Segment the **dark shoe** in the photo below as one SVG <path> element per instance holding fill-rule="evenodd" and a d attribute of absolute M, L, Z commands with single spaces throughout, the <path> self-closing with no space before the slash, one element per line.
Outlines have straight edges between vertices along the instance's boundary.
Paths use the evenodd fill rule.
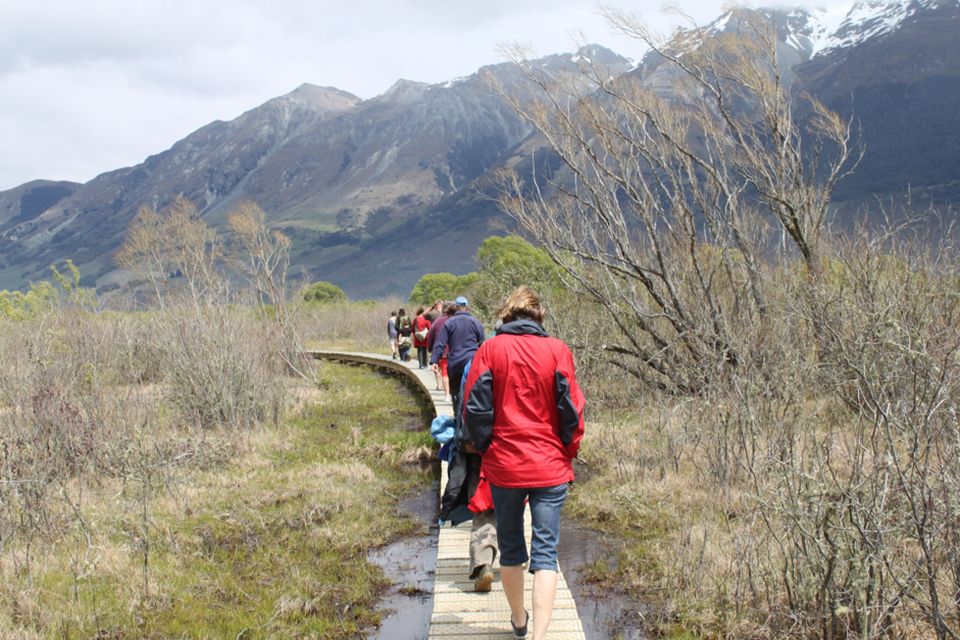
<path fill-rule="evenodd" d="M 489 565 L 483 565 L 481 570 L 474 583 L 476 593 L 477 592 L 486 593 L 491 591 L 492 586 L 494 579 L 494 574 Z"/>
<path fill-rule="evenodd" d="M 515 626 L 512 621 L 512 615 L 510 621 L 510 622 L 515 638 L 525 638 L 527 634 L 527 629 L 529 621 L 529 615 L 527 611 L 524 611 L 525 617 L 524 624 L 520 627 Z"/>

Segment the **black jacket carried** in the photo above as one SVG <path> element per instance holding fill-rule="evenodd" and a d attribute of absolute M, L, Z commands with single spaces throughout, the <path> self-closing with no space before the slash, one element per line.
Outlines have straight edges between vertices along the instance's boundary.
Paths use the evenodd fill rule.
<path fill-rule="evenodd" d="M 441 501 L 439 518 L 443 521 L 451 520 L 454 525 L 473 516 L 467 509 L 467 505 L 475 492 L 479 483 L 480 476 L 481 458 L 478 454 L 467 453 L 462 446 L 457 446 L 455 455 L 448 463 L 448 480 Z"/>

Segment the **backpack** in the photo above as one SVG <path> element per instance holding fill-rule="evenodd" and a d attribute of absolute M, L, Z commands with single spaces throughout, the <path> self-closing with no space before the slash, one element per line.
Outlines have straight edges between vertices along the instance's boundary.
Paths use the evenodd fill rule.
<path fill-rule="evenodd" d="M 465 388 L 465 384 L 472 364 L 472 357 L 466 363 L 461 381 L 460 390 L 460 411 L 456 417 L 455 428 L 455 436 L 458 447 L 462 447 L 465 452 L 472 453 L 477 453 L 462 418 L 463 406 L 467 399 L 463 394 Z"/>

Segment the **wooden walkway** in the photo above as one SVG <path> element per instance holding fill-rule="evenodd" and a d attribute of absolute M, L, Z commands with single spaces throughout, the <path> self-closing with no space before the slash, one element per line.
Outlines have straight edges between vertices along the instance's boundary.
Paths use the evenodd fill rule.
<path fill-rule="evenodd" d="M 496 577 L 491 593 L 477 593 L 473 591 L 473 581 L 468 578 L 470 521 L 456 527 L 446 526 L 440 528 L 437 554 L 433 609 L 429 638 L 444 640 L 473 639 L 496 639 L 505 640 L 514 637 L 509 622 L 510 611 L 499 578 L 499 563 L 494 566 Z M 434 408 L 435 415 L 453 415 L 451 403 L 443 401 L 443 391 L 435 391 L 435 377 L 430 369 L 418 370 L 416 360 L 405 363 L 377 354 L 314 350 L 307 353 L 321 359 L 365 364 L 389 370 L 410 379 Z M 558 578 L 556 602 L 548 636 L 551 640 L 583 640 L 584 634 L 575 603 L 561 571 Z M 525 608 L 532 613 L 532 576 L 525 574 Z M 440 491 L 442 496 L 447 477 L 446 462 L 442 466 Z M 529 508 L 525 515 L 527 541 L 530 535 Z M 528 637 L 532 636 L 532 619 L 528 631 Z"/>

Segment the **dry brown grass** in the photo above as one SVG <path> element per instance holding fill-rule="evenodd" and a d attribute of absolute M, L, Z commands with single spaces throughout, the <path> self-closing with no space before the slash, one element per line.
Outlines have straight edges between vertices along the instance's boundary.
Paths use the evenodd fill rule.
<path fill-rule="evenodd" d="M 209 310 L 206 323 L 184 313 L 126 315 L 63 311 L 20 322 L 5 322 L 0 335 L 0 442 L 0 570 L 4 576 L 26 577 L 28 583 L 58 588 L 48 577 L 70 575 L 79 585 L 95 577 L 119 585 L 124 592 L 136 593 L 138 532 L 151 525 L 149 516 L 144 520 L 143 501 L 184 501 L 178 490 L 187 471 L 215 467 L 234 456 L 244 442 L 224 428 L 252 429 L 276 412 L 263 402 L 282 402 L 269 350 L 273 347 L 249 313 L 220 314 L 221 321 L 208 322 L 216 310 Z M 29 628 L 49 628 L 61 611 L 44 612 L 14 580 L 5 582 L 3 616 L 12 616 L 25 634 Z M 192 363 L 229 363 L 229 367 L 208 367 L 215 375 L 185 379 L 177 375 Z M 206 418 L 192 408 L 191 393 L 204 398 L 217 413 Z M 77 618 L 68 624 L 88 625 L 89 618 Z"/>
<path fill-rule="evenodd" d="M 265 587 L 255 611 L 237 609 L 238 631 L 250 616 L 274 619 L 278 629 L 320 628 L 330 616 L 344 618 L 343 609 L 331 609 L 331 601 L 356 601 L 356 612 L 335 623 L 341 638 L 374 621 L 370 608 L 381 579 L 356 557 L 342 585 L 324 573 L 338 574 L 344 557 L 362 555 L 370 545 L 381 545 L 408 525 L 389 507 L 418 474 L 392 472 L 396 466 L 414 465 L 432 451 L 423 444 L 423 433 L 390 433 L 390 422 L 380 417 L 370 418 L 385 437 L 371 436 L 350 405 L 386 405 L 389 414 L 419 416 L 416 404 L 398 414 L 391 384 L 349 369 L 346 378 L 321 366 L 321 388 L 278 376 L 283 366 L 271 368 L 271 341 L 257 334 L 258 325 L 241 316 L 232 327 L 251 331 L 241 345 L 253 353 L 235 359 L 270 377 L 270 388 L 256 387 L 285 400 L 281 418 L 275 422 L 260 411 L 233 423 L 208 422 L 183 409 L 164 368 L 138 384 L 118 372 L 106 353 L 95 377 L 74 377 L 76 355 L 64 341 L 57 349 L 63 366 L 52 370 L 53 360 L 32 359 L 9 348 L 25 335 L 41 341 L 70 323 L 53 321 L 42 329 L 20 325 L 1 337 L 5 381 L 25 372 L 17 386 L 3 388 L 10 406 L 0 417 L 0 429 L 9 452 L 1 459 L 0 492 L 11 498 L 0 505 L 0 629 L 14 629 L 12 637 L 88 637 L 92 628 L 105 637 L 149 634 L 142 625 L 180 630 L 193 638 L 218 633 L 206 618 L 208 607 L 190 610 L 192 598 L 229 601 L 236 589 L 253 590 L 209 568 L 210 559 L 237 549 L 262 550 L 267 565 L 290 555 L 302 568 L 291 567 L 291 592 L 272 602 L 274 590 Z M 84 436 L 56 447 L 52 438 L 41 457 L 27 444 L 11 450 L 9 436 L 18 433 L 23 444 L 42 418 L 52 428 L 58 415 L 74 416 L 68 436 Z M 197 341 L 180 341 L 174 369 L 207 353 L 191 349 Z M 36 394 L 52 382 L 64 391 L 61 401 Z M 42 473 L 36 492 L 9 481 L 35 477 Z M 307 596 L 318 581 L 332 585 Z M 101 349 L 117 349 L 116 342 L 104 340 Z M 348 457 L 336 452 L 343 446 L 354 452 Z M 273 546 L 263 544 L 267 536 L 278 536 Z M 113 319 L 90 317 L 89 323 L 109 322 Z M 283 541 L 299 535 L 295 548 Z M 189 326 L 179 317 L 170 327 Z M 223 331 L 224 323 L 214 323 L 210 330 Z M 163 344 L 170 335 L 164 333 L 154 337 Z M 202 380 L 189 393 L 202 389 L 208 381 Z M 308 416 L 293 422 L 286 417 L 301 414 Z M 170 362 L 161 349 L 160 366 Z M 320 429 L 308 437 L 305 429 Z M 256 375 L 242 379 L 257 383 Z"/>
<path fill-rule="evenodd" d="M 386 324 L 391 312 L 407 305 L 396 298 L 381 301 L 316 305 L 306 305 L 297 313 L 297 326 L 307 348 L 315 348 L 376 353 L 388 355 L 390 351 L 387 337 Z"/>
<path fill-rule="evenodd" d="M 783 638 L 951 637 L 960 631 L 956 597 L 960 536 L 955 514 L 960 513 L 956 400 L 960 397 L 960 299 L 956 266 L 949 246 L 881 245 L 838 243 L 822 284 L 804 295 L 801 274 L 787 265 L 777 274 L 765 325 L 741 327 L 737 352 L 752 355 L 746 365 L 725 371 L 697 396 L 661 394 L 641 386 L 589 354 L 577 373 L 587 389 L 591 421 L 582 451 L 585 467 L 573 504 L 575 513 L 626 542 L 615 572 L 604 578 L 658 604 L 655 626 L 661 633 L 695 633 L 710 637 Z M 580 334 L 617 332 L 598 312 Z"/>

